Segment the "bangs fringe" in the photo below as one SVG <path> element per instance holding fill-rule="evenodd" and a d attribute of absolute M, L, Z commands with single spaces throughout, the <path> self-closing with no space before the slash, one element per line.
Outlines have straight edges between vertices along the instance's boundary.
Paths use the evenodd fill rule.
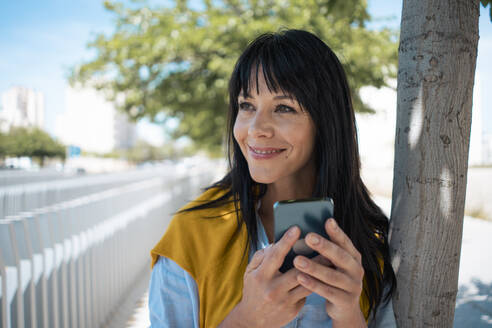
<path fill-rule="evenodd" d="M 304 108 L 306 104 L 306 91 L 299 87 L 305 85 L 309 81 L 302 81 L 301 78 L 312 74 L 301 74 L 301 71 L 308 69 L 302 62 L 293 60 L 299 56 L 286 56 L 286 53 L 295 51 L 294 45 L 288 46 L 289 41 L 286 36 L 282 35 L 267 33 L 258 38 L 257 42 L 251 45 L 243 54 L 237 63 L 235 70 L 237 77 L 230 80 L 236 82 L 231 85 L 230 94 L 233 99 L 238 97 L 241 91 L 246 98 L 256 88 L 258 93 L 259 78 L 258 73 L 261 68 L 268 90 L 273 93 L 281 93 L 291 96 Z"/>

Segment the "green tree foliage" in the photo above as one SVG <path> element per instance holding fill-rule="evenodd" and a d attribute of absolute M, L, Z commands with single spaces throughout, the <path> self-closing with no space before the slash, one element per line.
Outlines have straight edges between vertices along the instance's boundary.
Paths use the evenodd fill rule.
<path fill-rule="evenodd" d="M 220 147 L 226 124 L 227 98 L 227 83 L 235 62 L 248 43 L 262 32 L 277 31 L 281 28 L 299 28 L 311 31 L 328 43 L 341 59 L 347 71 L 352 88 L 355 108 L 359 111 L 372 111 L 360 98 L 359 90 L 363 85 L 385 86 L 387 77 L 396 77 L 397 55 L 397 32 L 387 29 L 373 31 L 364 27 L 370 20 L 366 0 L 228 0 L 217 1 L 204 0 L 200 8 L 190 8 L 189 1 L 175 1 L 173 6 L 163 7 L 151 7 L 143 1 L 135 1 L 130 5 L 125 6 L 121 3 L 106 1 L 104 6 L 116 15 L 116 28 L 112 36 L 98 35 L 89 45 L 97 54 L 94 59 L 75 68 L 70 77 L 72 83 L 80 82 L 91 85 L 104 92 L 108 99 L 115 101 L 118 107 L 136 120 L 145 116 L 159 122 L 160 113 L 180 119 L 180 124 L 174 132 L 175 138 L 187 134 L 199 146 L 215 151 Z"/>
<path fill-rule="evenodd" d="M 7 136 L 7 134 L 3 133 L 0 131 L 0 159 L 5 158 L 9 153 L 12 146 L 11 145 L 10 139 Z"/>
<path fill-rule="evenodd" d="M 480 1 L 484 8 L 485 8 L 489 5 L 490 5 L 489 8 L 489 14 L 491 22 L 492 22 L 492 0 L 480 0 Z"/>
<path fill-rule="evenodd" d="M 188 156 L 194 153 L 194 149 L 191 147 L 180 149 L 176 148 L 172 143 L 167 143 L 162 146 L 158 147 L 152 145 L 144 141 L 139 140 L 134 147 L 131 148 L 122 152 L 125 158 L 131 162 L 138 164 L 139 163 L 157 161 L 161 161 L 165 159 L 169 159 L 173 160 L 184 156 Z"/>
<path fill-rule="evenodd" d="M 190 156 L 196 153 L 198 151 L 192 145 L 185 147 L 178 147 L 173 143 L 166 143 L 161 146 L 155 146 L 143 140 L 137 140 L 136 144 L 132 148 L 126 149 L 117 149 L 109 153 L 103 154 L 102 156 L 107 158 L 115 158 L 124 159 L 132 163 L 137 164 L 148 162 L 157 162 L 165 160 L 175 160 L 182 157 Z M 83 155 L 101 156 L 100 154 L 83 151 Z"/>
<path fill-rule="evenodd" d="M 53 139 L 49 134 L 38 128 L 34 128 L 12 127 L 7 134 L 0 133 L 0 158 L 7 156 L 16 157 L 20 157 L 24 156 L 38 158 L 42 165 L 45 157 L 58 157 L 64 159 L 65 157 L 65 146 Z"/>

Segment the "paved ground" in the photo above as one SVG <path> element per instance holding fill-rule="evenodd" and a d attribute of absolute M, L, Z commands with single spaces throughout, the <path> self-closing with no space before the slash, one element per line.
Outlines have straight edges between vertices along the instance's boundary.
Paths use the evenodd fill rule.
<path fill-rule="evenodd" d="M 492 223 L 487 221 L 466 217 L 465 220 L 460 265 L 459 288 L 455 313 L 455 327 L 492 327 L 492 321 Z"/>
<path fill-rule="evenodd" d="M 457 300 L 455 314 L 454 327 L 467 327 L 479 328 L 492 326 L 492 222 L 465 216 L 463 231 L 462 248 L 460 263 Z M 375 197 L 375 200 L 388 216 L 390 211 L 391 203 L 391 199 L 380 197 Z"/>
<path fill-rule="evenodd" d="M 454 327 L 471 327 L 475 328 L 492 327 L 492 222 L 473 218 L 466 216 L 464 222 L 464 226 L 459 277 L 459 288 L 456 306 Z M 141 283 L 136 287 L 132 295 L 127 298 L 127 302 L 122 306 L 115 316 L 115 320 L 111 322 L 108 328 L 118 327 L 137 328 L 149 327 L 150 323 L 148 316 L 147 300 L 148 294 L 147 288 L 149 276 L 147 272 Z M 391 201 L 386 198 L 376 197 L 376 202 L 389 214 Z"/>
<path fill-rule="evenodd" d="M 150 277 L 150 259 L 148 269 L 142 274 L 142 278 L 138 284 L 136 284 L 131 294 L 126 297 L 126 301 L 121 305 L 111 321 L 105 328 L 145 328 L 150 326 L 148 307 L 148 284 Z"/>

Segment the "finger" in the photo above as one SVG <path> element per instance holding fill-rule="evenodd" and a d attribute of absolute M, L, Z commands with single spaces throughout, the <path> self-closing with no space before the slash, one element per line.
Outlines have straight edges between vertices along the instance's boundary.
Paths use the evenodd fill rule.
<path fill-rule="evenodd" d="M 289 299 L 290 299 L 294 302 L 298 302 L 304 299 L 313 293 L 312 291 L 306 288 L 298 283 L 298 286 L 291 290 L 288 294 Z"/>
<path fill-rule="evenodd" d="M 313 233 L 309 233 L 307 236 L 306 241 L 309 247 L 316 251 L 321 255 L 329 260 L 339 269 L 346 273 L 351 277 L 356 281 L 361 273 L 363 276 L 363 270 L 361 264 L 351 255 L 344 249 L 339 246 L 333 242 L 328 240 L 317 234 Z"/>
<path fill-rule="evenodd" d="M 297 275 L 301 273 L 298 269 L 293 268 L 282 274 L 278 274 L 277 276 L 273 277 L 268 287 L 269 298 L 274 299 L 289 297 L 291 290 L 293 290 L 300 285 L 297 279 Z M 296 303 L 299 299 L 292 301 L 288 298 L 290 303 Z"/>
<path fill-rule="evenodd" d="M 318 263 L 303 256 L 297 256 L 294 260 L 294 264 L 296 268 L 300 271 L 309 275 L 326 284 L 351 293 L 360 293 L 362 289 L 362 280 L 355 280 L 346 274 L 341 271 L 331 268 Z"/>
<path fill-rule="evenodd" d="M 286 293 L 298 286 L 299 286 L 299 282 L 297 280 L 297 276 L 300 272 L 297 268 L 293 268 L 282 274 L 276 277 L 272 280 L 272 284 L 273 288 L 276 288 L 280 292 Z"/>
<path fill-rule="evenodd" d="M 318 255 L 314 257 L 310 260 L 316 261 L 315 262 L 319 263 L 328 267 L 335 268 L 334 264 L 329 260 L 325 257 L 321 255 Z"/>
<path fill-rule="evenodd" d="M 300 284 L 307 289 L 319 295 L 327 300 L 332 303 L 337 303 L 347 301 L 350 299 L 350 294 L 344 291 L 332 286 L 327 285 L 312 277 L 308 275 L 304 274 L 300 274 L 298 277 Z"/>
<path fill-rule="evenodd" d="M 269 277 L 271 277 L 277 273 L 283 262 L 285 257 L 298 239 L 300 235 L 300 229 L 296 226 L 289 229 L 282 237 L 278 242 L 274 244 L 271 248 L 265 255 L 265 262 L 263 266 L 263 272 Z"/>
<path fill-rule="evenodd" d="M 355 247 L 350 239 L 345 233 L 342 229 L 340 229 L 335 219 L 331 218 L 325 222 L 325 229 L 328 234 L 333 242 L 345 250 L 361 264 L 361 255 L 359 251 Z"/>
<path fill-rule="evenodd" d="M 305 297 L 300 299 L 295 303 L 294 304 L 296 313 L 299 313 L 304 306 L 306 301 L 306 298 Z"/>
<path fill-rule="evenodd" d="M 264 256 L 264 251 L 265 250 L 261 249 L 257 251 L 256 251 L 246 269 L 246 273 L 248 273 L 258 268 L 261 264 L 263 260 Z"/>

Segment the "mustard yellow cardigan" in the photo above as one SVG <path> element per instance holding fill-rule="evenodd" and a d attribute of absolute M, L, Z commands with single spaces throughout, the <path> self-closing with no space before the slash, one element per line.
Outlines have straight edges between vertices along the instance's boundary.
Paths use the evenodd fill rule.
<path fill-rule="evenodd" d="M 242 224 L 239 233 L 235 234 L 237 227 L 237 218 L 233 203 L 231 203 L 218 208 L 204 209 L 188 212 L 180 212 L 173 217 L 167 230 L 162 238 L 151 251 L 152 260 L 151 265 L 153 267 L 161 255 L 172 260 L 191 275 L 197 284 L 199 297 L 199 317 L 200 327 L 217 327 L 240 301 L 242 297 L 243 277 L 248 262 L 249 248 L 244 252 L 248 239 L 245 224 Z M 220 197 L 226 191 L 213 187 L 181 209 L 189 208 Z M 359 302 L 367 321 L 368 315 L 369 303 L 363 292 Z M 366 285 L 364 280 L 364 289 Z"/>

